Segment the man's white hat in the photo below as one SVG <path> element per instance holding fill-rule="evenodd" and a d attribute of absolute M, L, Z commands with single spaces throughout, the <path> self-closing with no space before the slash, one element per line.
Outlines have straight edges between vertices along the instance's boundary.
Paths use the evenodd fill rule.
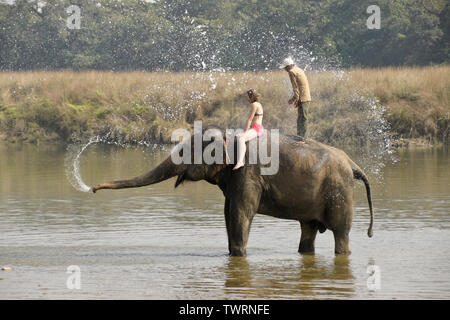
<path fill-rule="evenodd" d="M 285 68 L 286 66 L 293 65 L 295 64 L 294 60 L 290 57 L 288 57 L 284 59 L 282 64 L 278 67 L 281 69 Z"/>

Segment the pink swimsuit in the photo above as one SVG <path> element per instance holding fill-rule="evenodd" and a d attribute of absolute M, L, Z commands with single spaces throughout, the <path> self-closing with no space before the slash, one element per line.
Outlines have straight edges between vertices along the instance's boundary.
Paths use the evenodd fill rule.
<path fill-rule="evenodd" d="M 251 127 L 253 129 L 257 132 L 257 137 L 261 136 L 263 134 L 264 130 L 264 129 L 263 125 L 255 123 L 253 123 Z"/>

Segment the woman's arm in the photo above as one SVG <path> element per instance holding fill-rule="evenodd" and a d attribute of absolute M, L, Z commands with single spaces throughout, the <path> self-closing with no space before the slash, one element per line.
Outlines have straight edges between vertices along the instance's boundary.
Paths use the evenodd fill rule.
<path fill-rule="evenodd" d="M 248 118 L 247 122 L 244 132 L 248 131 L 249 130 L 253 120 L 255 114 L 257 110 L 257 108 L 256 103 L 252 103 L 252 109 L 249 119 Z"/>

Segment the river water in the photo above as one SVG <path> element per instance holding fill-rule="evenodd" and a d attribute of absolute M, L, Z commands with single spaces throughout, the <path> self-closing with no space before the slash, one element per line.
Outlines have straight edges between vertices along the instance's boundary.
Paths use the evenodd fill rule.
<path fill-rule="evenodd" d="M 299 223 L 258 215 L 254 219 L 245 258 L 232 258 L 227 256 L 227 240 L 223 214 L 223 196 L 218 188 L 205 182 L 187 183 L 174 190 L 174 179 L 145 188 L 105 191 L 95 194 L 79 192 L 73 188 L 66 177 L 64 162 L 67 150 L 54 146 L 12 146 L 0 145 L 0 267 L 11 267 L 10 271 L 0 271 L 0 299 L 220 299 L 450 299 L 450 151 L 443 149 L 404 150 L 397 153 L 398 162 L 387 162 L 377 177 L 370 174 L 375 212 L 374 238 L 367 238 L 369 213 L 363 185 L 358 182 L 355 188 L 355 218 L 350 236 L 352 255 L 335 257 L 333 236 L 330 231 L 317 235 L 315 255 L 301 255 L 297 253 L 300 232 Z M 170 152 L 156 147 L 122 147 L 103 145 L 91 145 L 80 158 L 80 172 L 87 185 L 136 176 L 152 168 Z M 66 273 L 69 266 L 79 266 L 80 289 L 68 289 L 67 280 L 75 274 Z M 354 160 L 365 162 L 359 152 L 354 152 Z M 371 269 L 376 271 L 372 276 L 367 271 Z"/>

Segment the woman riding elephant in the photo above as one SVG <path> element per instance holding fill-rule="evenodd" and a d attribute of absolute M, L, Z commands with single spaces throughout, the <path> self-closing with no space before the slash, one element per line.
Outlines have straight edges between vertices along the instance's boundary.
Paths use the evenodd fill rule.
<path fill-rule="evenodd" d="M 260 136 L 263 134 L 264 130 L 262 123 L 263 112 L 263 108 L 260 102 L 260 94 L 253 89 L 251 89 L 246 92 L 246 100 L 250 103 L 252 108 L 251 113 L 246 125 L 244 132 L 237 135 L 238 141 L 238 159 L 236 164 L 233 170 L 236 170 L 244 166 L 244 160 L 246 149 L 245 143 L 250 140 Z"/>

